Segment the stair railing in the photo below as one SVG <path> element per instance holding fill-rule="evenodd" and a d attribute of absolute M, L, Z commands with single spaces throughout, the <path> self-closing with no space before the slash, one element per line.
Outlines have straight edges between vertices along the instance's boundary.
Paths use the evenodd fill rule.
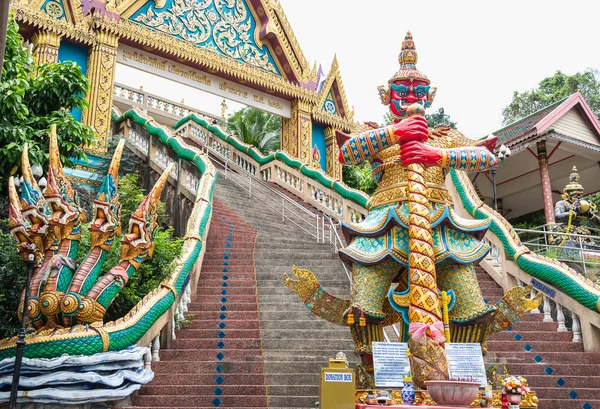
<path fill-rule="evenodd" d="M 221 166 L 224 177 L 232 182 L 248 193 L 248 197 L 252 197 L 257 200 L 263 205 L 280 215 L 283 221 L 288 221 L 296 226 L 314 238 L 320 243 L 324 243 L 324 236 L 323 217 L 310 211 L 303 206 L 270 186 L 262 180 L 256 177 L 251 170 L 229 159 L 227 152 L 222 146 L 216 145 L 210 146 L 206 144 L 202 147 L 209 155 L 212 161 Z M 274 206 L 273 203 L 281 203 L 281 206 Z"/>
<path fill-rule="evenodd" d="M 176 135 L 187 137 L 196 144 L 206 147 L 233 162 L 245 171 L 259 179 L 277 184 L 325 214 L 346 221 L 358 222 L 364 219 L 369 211 L 365 208 L 368 198 L 364 193 L 350 189 L 338 180 L 333 179 L 322 171 L 308 167 L 289 155 L 280 151 L 266 156 L 259 153 L 257 149 L 240 141 L 234 136 L 227 134 L 213 123 L 213 119 L 194 114 L 183 119 L 176 126 Z"/>

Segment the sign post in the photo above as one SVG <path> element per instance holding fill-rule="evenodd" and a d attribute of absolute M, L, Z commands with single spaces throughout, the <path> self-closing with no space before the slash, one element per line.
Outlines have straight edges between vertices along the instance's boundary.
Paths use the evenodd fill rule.
<path fill-rule="evenodd" d="M 404 387 L 404 377 L 410 376 L 410 363 L 407 354 L 408 344 L 397 342 L 372 342 L 374 374 L 376 387 L 382 388 Z"/>
<path fill-rule="evenodd" d="M 449 370 L 449 375 L 451 379 L 471 379 L 475 382 L 479 382 L 481 387 L 487 386 L 487 379 L 480 343 L 446 343 L 445 347 Z"/>

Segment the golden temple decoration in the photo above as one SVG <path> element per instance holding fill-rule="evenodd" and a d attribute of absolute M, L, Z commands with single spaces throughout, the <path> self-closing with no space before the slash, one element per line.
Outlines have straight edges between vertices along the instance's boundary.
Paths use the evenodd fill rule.
<path fill-rule="evenodd" d="M 343 114 L 343 118 L 352 121 L 354 116 L 354 111 L 349 109 L 349 108 L 339 68 L 339 64 L 337 60 L 337 56 L 334 57 L 329 73 L 320 91 L 318 100 L 316 106 L 316 111 L 323 110 L 321 111 L 326 112 L 323 107 L 329 92 L 332 88 L 334 84 L 337 84 L 337 88 L 339 93 L 339 98 L 335 98 L 336 104 L 340 107 Z"/>
<path fill-rule="evenodd" d="M 312 129 L 312 122 L 310 114 L 310 105 L 304 101 L 298 100 L 292 103 L 290 119 L 282 118 L 282 139 L 281 149 L 305 163 L 311 163 L 312 159 L 311 141 Z"/>
<path fill-rule="evenodd" d="M 111 118 L 111 112 L 114 89 L 114 80 L 116 65 L 118 38 L 109 32 L 103 31 L 97 31 L 97 40 L 90 50 L 89 55 L 87 76 L 90 82 L 90 89 L 87 97 L 88 103 L 88 107 L 83 114 L 83 122 L 93 127 L 99 140 L 98 149 L 100 151 L 107 149 L 102 142 L 110 136 Z"/>
<path fill-rule="evenodd" d="M 61 38 L 54 32 L 44 30 L 40 30 L 32 36 L 33 50 L 33 56 L 37 64 L 55 64 L 58 60 L 58 51 Z"/>
<path fill-rule="evenodd" d="M 342 178 L 342 166 L 337 157 L 339 149 L 335 136 L 335 129 L 332 127 L 327 127 L 324 131 L 325 135 L 326 149 L 326 173 L 334 179 L 341 180 Z"/>

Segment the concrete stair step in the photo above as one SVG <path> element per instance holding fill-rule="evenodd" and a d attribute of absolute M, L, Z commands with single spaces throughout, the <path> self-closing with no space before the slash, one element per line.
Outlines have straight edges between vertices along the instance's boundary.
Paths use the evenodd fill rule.
<path fill-rule="evenodd" d="M 538 403 L 538 407 L 544 409 L 544 408 L 551 409 L 581 409 L 586 402 L 591 405 L 592 408 L 600 408 L 600 400 L 594 400 L 572 399 L 553 399 L 550 401 L 542 399 Z"/>
<path fill-rule="evenodd" d="M 216 385 L 216 379 L 219 375 L 216 372 L 208 374 L 156 374 L 150 386 L 187 386 L 185 387 L 197 385 L 199 386 L 210 385 Z M 256 385 L 259 387 L 264 386 L 264 381 L 263 377 L 250 374 L 235 374 L 229 373 L 224 379 L 223 385 Z"/>
<path fill-rule="evenodd" d="M 224 374 L 233 373 L 238 374 L 242 373 L 247 374 L 262 375 L 264 366 L 262 361 L 230 361 L 224 362 L 218 361 L 216 358 L 212 361 L 160 361 L 152 363 L 152 370 L 158 374 L 204 374 L 211 373 L 216 375 L 216 366 L 221 365 L 222 370 L 219 374 Z"/>
<path fill-rule="evenodd" d="M 216 342 L 221 339 L 242 338 L 260 338 L 260 329 L 221 329 L 217 328 L 215 329 L 186 329 L 180 330 L 177 334 L 178 339 L 192 338 L 195 339 L 206 339 L 217 340 Z M 217 337 L 221 333 L 225 333 L 225 337 Z"/>
<path fill-rule="evenodd" d="M 353 343 L 349 333 L 345 339 L 341 333 L 340 337 L 333 339 L 313 339 L 295 338 L 286 339 L 262 339 L 262 345 L 264 352 L 276 350 L 288 350 L 292 348 L 299 352 L 313 351 L 322 349 L 330 351 L 331 357 L 332 357 L 339 351 L 351 351 L 353 348 Z M 296 355 L 293 355 L 287 358 L 293 360 Z M 324 363 L 328 362 L 325 358 Z"/>
<path fill-rule="evenodd" d="M 224 312 L 231 311 L 256 311 L 258 308 L 256 303 L 229 303 L 225 304 L 218 302 L 212 303 L 204 302 L 206 303 L 199 304 L 193 303 L 188 306 L 188 312 L 213 311 L 220 311 Z"/>
<path fill-rule="evenodd" d="M 533 349 L 530 350 L 537 353 L 556 352 L 583 352 L 583 343 L 576 343 L 568 341 L 556 341 L 552 342 L 544 341 L 524 341 L 518 342 L 514 341 L 501 341 L 491 340 L 488 342 L 489 350 L 494 352 L 523 350 L 527 344 Z"/>
<path fill-rule="evenodd" d="M 518 331 L 519 335 L 522 336 L 521 341 L 524 343 L 533 341 L 544 342 L 566 342 L 572 340 L 572 332 L 558 332 L 554 330 L 552 331 L 544 330 L 546 331 Z M 514 338 L 517 332 L 508 331 L 504 331 L 499 333 L 494 334 L 489 337 L 489 341 L 512 341 L 516 342 L 515 338 Z"/>
<path fill-rule="evenodd" d="M 260 348 L 250 349 L 220 349 L 216 347 L 217 343 L 222 341 L 220 340 L 213 340 L 212 345 L 212 349 L 174 349 L 161 351 L 161 359 L 167 359 L 171 361 L 194 361 L 198 362 L 205 361 L 213 361 L 218 358 L 219 353 L 225 357 L 220 361 L 262 361 L 262 352 Z M 204 346 L 210 342 L 211 341 L 207 341 Z"/>
<path fill-rule="evenodd" d="M 214 381 L 207 385 L 189 385 L 181 386 L 177 385 L 159 386 L 151 386 L 140 391 L 138 395 L 139 396 L 165 395 L 172 394 L 183 396 L 192 395 L 206 395 L 204 396 L 214 395 L 214 391 L 218 386 L 222 391 L 223 396 L 238 395 L 252 396 L 253 395 L 265 395 L 266 391 L 266 386 L 253 384 L 249 385 L 238 384 L 236 385 L 216 385 Z"/>
<path fill-rule="evenodd" d="M 261 348 L 262 343 L 260 338 L 233 338 L 220 340 L 214 339 L 214 342 L 206 342 L 205 340 L 192 338 L 179 338 L 173 341 L 173 350 L 177 350 L 181 349 L 186 350 L 192 349 L 196 350 L 205 349 L 212 349 L 221 341 L 225 344 L 226 348 L 237 349 L 254 349 Z M 170 350 L 160 350 L 162 355 L 162 351 L 172 351 Z"/>
<path fill-rule="evenodd" d="M 227 319 L 236 320 L 259 320 L 259 315 L 258 311 L 231 311 L 229 310 L 224 312 L 217 310 L 213 310 L 215 311 L 189 312 L 192 319 L 217 320 L 218 319 L 220 320 L 221 315 L 224 315 Z"/>
<path fill-rule="evenodd" d="M 598 368 L 597 364 L 562 363 L 536 363 L 532 359 L 525 362 L 520 362 L 518 363 L 511 360 L 506 362 L 506 366 L 509 373 L 515 373 L 527 377 L 533 375 L 544 376 L 548 376 L 545 370 L 550 366 L 553 371 L 551 376 L 557 379 L 560 376 L 598 376 Z M 499 358 L 500 362 L 504 361 L 504 357 Z"/>
<path fill-rule="evenodd" d="M 280 329 L 281 330 L 286 330 L 290 329 L 295 330 L 335 330 L 344 333 L 349 330 L 345 328 L 341 328 L 335 324 L 329 322 L 318 318 L 314 315 L 314 319 L 296 320 L 273 320 L 261 319 L 260 324 L 263 331 Z"/>
<path fill-rule="evenodd" d="M 226 325 L 225 329 L 259 329 L 261 325 L 258 320 L 233 320 L 227 319 L 222 322 Z M 201 329 L 220 328 L 219 325 L 221 325 L 222 320 L 209 320 L 194 319 L 190 323 L 185 329 Z"/>
<path fill-rule="evenodd" d="M 161 406 L 185 408 L 201 406 L 210 407 L 215 407 L 212 403 L 217 397 L 213 395 L 187 395 L 183 396 L 170 394 L 168 395 L 138 395 L 135 399 L 136 405 L 143 406 Z M 219 408 L 252 407 L 266 407 L 267 403 L 267 396 L 228 395 L 230 396 L 220 395 L 218 398 L 222 403 L 218 406 Z"/>
<path fill-rule="evenodd" d="M 600 353 L 568 352 L 547 352 L 541 351 L 537 352 L 533 350 L 531 352 L 511 351 L 494 351 L 499 359 L 504 359 L 508 364 L 509 362 L 522 363 L 535 362 L 534 357 L 538 354 L 542 356 L 544 363 L 553 365 L 558 363 L 563 364 L 600 364 Z"/>
<path fill-rule="evenodd" d="M 579 388 L 596 388 L 600 389 L 600 376 L 569 376 L 565 375 L 560 377 L 565 381 L 563 389 L 570 388 L 575 388 L 577 392 Z M 555 388 L 559 385 L 556 382 L 559 377 L 546 375 L 542 376 L 531 375 L 527 377 L 529 385 L 536 385 L 536 388 Z"/>
<path fill-rule="evenodd" d="M 565 387 L 537 387 L 535 390 L 537 395 L 542 399 L 546 400 L 553 401 L 557 399 L 569 399 L 569 393 L 574 389 L 579 399 L 588 400 L 600 400 L 600 389 L 590 388 L 583 388 L 578 386 L 574 386 L 568 387 L 565 384 Z"/>

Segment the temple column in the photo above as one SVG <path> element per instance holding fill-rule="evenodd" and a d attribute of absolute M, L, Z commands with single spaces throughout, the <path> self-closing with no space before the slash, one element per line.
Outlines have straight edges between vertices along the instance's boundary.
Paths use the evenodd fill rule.
<path fill-rule="evenodd" d="M 541 182 L 542 193 L 544 204 L 544 208 L 546 223 L 555 223 L 554 209 L 554 205 L 552 197 L 551 181 L 550 177 L 546 145 L 546 141 L 539 141 L 537 144 L 537 149 Z"/>
<path fill-rule="evenodd" d="M 325 128 L 326 148 L 326 173 L 334 179 L 342 180 L 342 166 L 338 159 L 338 154 L 339 148 L 335 136 L 335 129 L 332 127 Z"/>
<path fill-rule="evenodd" d="M 88 103 L 88 107 L 83 113 L 83 122 L 88 125 L 94 128 L 98 142 L 98 149 L 102 151 L 106 149 L 105 142 L 110 135 L 111 127 L 111 112 L 113 99 L 118 39 L 115 35 L 102 31 L 98 31 L 95 44 L 89 50 L 87 74 L 90 86 L 87 98 Z"/>
<path fill-rule="evenodd" d="M 281 149 L 294 157 L 307 164 L 311 163 L 312 122 L 310 114 L 310 106 L 308 102 L 297 100 L 292 103 L 291 110 L 291 118 L 282 118 Z"/>
<path fill-rule="evenodd" d="M 31 40 L 33 45 L 32 55 L 38 65 L 43 63 L 54 64 L 58 62 L 58 51 L 60 44 L 61 37 L 57 34 L 49 31 L 42 30 L 34 33 Z"/>

